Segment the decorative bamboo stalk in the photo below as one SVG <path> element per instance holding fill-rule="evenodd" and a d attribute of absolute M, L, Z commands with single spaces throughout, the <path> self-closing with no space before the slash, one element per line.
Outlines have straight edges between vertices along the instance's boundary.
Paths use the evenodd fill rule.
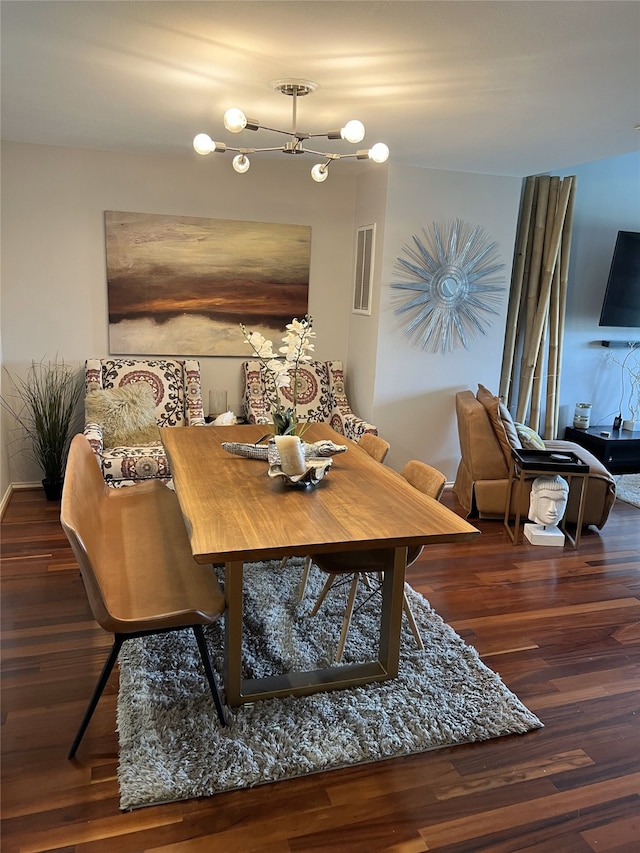
<path fill-rule="evenodd" d="M 564 179 L 570 182 L 570 188 L 569 201 L 563 227 L 559 283 L 558 349 L 557 360 L 557 381 L 555 418 L 551 437 L 557 437 L 559 416 L 558 400 L 560 389 L 561 371 L 564 337 L 568 276 L 576 192 L 577 184 L 575 175 Z"/>
<path fill-rule="evenodd" d="M 536 180 L 534 176 L 528 176 L 525 181 L 519 224 L 506 325 L 499 393 L 500 398 L 506 402 L 510 395 L 513 378 L 515 351 L 517 332 L 519 325 L 518 321 L 521 311 L 521 298 L 526 261 L 530 225 L 536 189 Z"/>
<path fill-rule="evenodd" d="M 530 398 L 532 388 L 535 359 L 539 346 L 546 318 L 550 292 L 555 266 L 557 261 L 564 222 L 568 206 L 570 192 L 572 183 L 571 179 L 567 179 L 563 182 L 559 197 L 557 212 L 553 221 L 553 226 L 544 259 L 539 300 L 526 349 L 521 380 L 518 411 L 520 414 L 521 402 Z M 521 408 L 525 410 L 524 401 Z"/>
<path fill-rule="evenodd" d="M 549 176 L 539 176 L 537 180 L 538 190 L 534 224 L 532 231 L 532 246 L 527 289 L 526 312 L 524 324 L 524 336 L 520 370 L 520 382 L 516 415 L 516 421 L 525 422 L 531 387 L 523 389 L 522 376 L 526 368 L 525 356 L 530 346 L 533 322 L 538 301 L 539 283 L 543 257 L 544 241 L 550 182 Z"/>
<path fill-rule="evenodd" d="M 560 265 L 556 264 L 553 281 L 549 310 L 549 338 L 547 364 L 547 385 L 546 389 L 544 438 L 555 438 L 555 425 L 557 418 L 558 362 L 558 343 L 560 300 Z"/>

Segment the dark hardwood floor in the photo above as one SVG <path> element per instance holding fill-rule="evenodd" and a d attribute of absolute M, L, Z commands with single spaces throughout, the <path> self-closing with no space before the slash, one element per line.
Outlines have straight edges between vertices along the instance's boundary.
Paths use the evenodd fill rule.
<path fill-rule="evenodd" d="M 116 776 L 118 745 L 115 724 L 117 673 L 112 677 L 74 762 L 65 756 L 111 641 L 92 620 L 77 568 L 58 521 L 59 504 L 48 504 L 39 490 L 13 494 L 0 526 L 2 555 L 2 851 L 69 851 L 120 853 L 127 851 L 223 851 L 232 853 L 306 851 L 417 853 L 421 851 L 567 853 L 638 853 L 640 841 L 640 510 L 618 501 L 603 531 L 583 533 L 579 550 L 511 544 L 500 522 L 476 522 L 483 535 L 470 545 L 431 547 L 410 570 L 408 579 L 479 653 L 526 705 L 542 719 L 546 728 L 530 733 L 321 774 L 213 797 L 120 813 Z M 448 490 L 442 500 L 455 510 L 456 500 Z"/>

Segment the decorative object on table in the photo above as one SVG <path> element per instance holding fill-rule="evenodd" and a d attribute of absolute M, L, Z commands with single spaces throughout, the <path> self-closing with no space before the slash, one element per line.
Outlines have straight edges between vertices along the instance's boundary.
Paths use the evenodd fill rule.
<path fill-rule="evenodd" d="M 228 426 L 237 424 L 237 418 L 235 414 L 231 411 L 227 411 L 220 414 L 212 421 L 210 425 L 217 426 Z"/>
<path fill-rule="evenodd" d="M 279 466 L 282 472 L 286 475 L 294 477 L 302 475 L 305 471 L 305 455 L 299 435 L 276 435 L 273 440 L 279 459 Z"/>
<path fill-rule="evenodd" d="M 431 233 L 423 227 L 423 238 L 413 235 L 413 246 L 404 246 L 405 257 L 397 258 L 395 270 L 402 280 L 391 283 L 399 302 L 394 312 L 399 317 L 410 317 L 403 330 L 409 339 L 418 342 L 423 350 L 448 352 L 461 344 L 467 349 L 469 337 L 477 332 L 484 335 L 492 317 L 498 314 L 497 306 L 505 289 L 503 278 L 495 275 L 505 266 L 498 260 L 497 243 L 491 241 L 481 228 L 458 219 L 445 225 L 433 223 Z"/>
<path fill-rule="evenodd" d="M 247 458 L 258 459 L 268 461 L 269 457 L 269 448 L 267 444 L 254 443 L 228 442 L 223 442 L 221 446 L 227 452 Z M 326 457 L 345 452 L 348 450 L 347 445 L 338 445 L 331 441 L 326 440 L 315 442 L 303 442 L 304 453 L 306 458 Z"/>
<path fill-rule="evenodd" d="M 109 331 L 109 353 L 152 357 L 159 353 L 179 353 L 183 356 L 242 356 L 245 348 L 237 333 L 237 322 L 242 317 L 251 322 L 254 329 L 268 336 L 275 330 L 282 329 L 290 316 L 302 316 L 307 312 L 310 264 L 311 226 L 303 225 L 113 211 L 105 211 Z"/>
<path fill-rule="evenodd" d="M 136 388 L 146 383 L 152 390 L 157 428 L 183 426 L 205 426 L 200 377 L 200 366 L 197 360 L 159 359 L 140 360 L 139 359 L 87 359 L 85 366 L 85 378 L 87 397 L 93 392 L 100 392 L 103 397 L 112 397 L 129 389 L 128 407 L 133 408 L 143 405 L 142 397 L 136 397 Z M 98 420 L 92 420 L 93 412 L 87 411 L 84 431 L 97 457 L 104 478 L 111 486 L 118 487 L 149 479 L 160 479 L 167 481 L 171 476 L 168 460 L 158 432 L 143 441 L 136 441 L 140 436 L 120 436 L 118 443 L 113 443 L 105 437 L 103 424 Z M 148 414 L 149 419 L 153 422 L 153 414 Z"/>
<path fill-rule="evenodd" d="M 524 523 L 524 535 L 529 542 L 534 545 L 551 546 L 563 546 L 566 538 L 558 526 L 565 513 L 569 492 L 569 483 L 558 475 L 536 477 L 531 484 L 529 517 L 532 523 Z M 552 461 L 560 462 L 565 461 L 571 462 L 571 456 L 559 454 L 551 454 L 557 458 Z"/>
<path fill-rule="evenodd" d="M 582 402 L 576 404 L 573 419 L 573 427 L 577 429 L 589 429 L 590 424 L 592 405 L 591 403 Z"/>
<path fill-rule="evenodd" d="M 27 442 L 21 448 L 38 466 L 44 476 L 42 483 L 48 500 L 60 500 L 66 463 L 71 439 L 81 424 L 78 408 L 84 390 L 80 373 L 62 360 L 51 361 L 32 361 L 25 378 L 13 376 L 5 369 L 13 389 L 9 394 L 0 398 L 3 407 L 14 420 L 23 433 L 18 440 Z"/>
<path fill-rule="evenodd" d="M 377 433 L 377 428 L 356 415 L 352 410 L 346 394 L 346 380 L 345 371 L 342 361 L 309 361 L 299 366 L 296 379 L 297 395 L 297 409 L 299 420 L 309 423 L 326 423 L 336 432 L 356 442 L 365 433 Z M 242 363 L 242 409 L 247 423 L 271 425 L 271 405 L 273 377 L 260 360 L 252 359 Z M 281 388 L 282 397 L 292 405 L 292 385 Z"/>
<path fill-rule="evenodd" d="M 189 633 L 129 641 L 121 651 L 117 719 L 119 738 L 118 775 L 122 809 L 201 796 L 343 767 L 540 729 L 542 723 L 421 596 L 407 585 L 405 589 L 424 642 L 424 650 L 418 650 L 406 622 L 402 627 L 400 675 L 391 681 L 300 697 L 275 698 L 227 710 L 227 726 L 223 731 L 218 724 L 210 692 L 200 672 L 200 660 Z M 322 588 L 320 576 L 309 577 L 309 598 L 295 607 L 302 558 L 295 557 L 281 570 L 278 561 L 245 565 L 244 665 L 249 678 L 332 663 L 341 623 L 339 601 L 310 620 L 307 612 Z M 379 603 L 362 588 L 357 620 L 351 628 L 351 640 L 344 654 L 345 665 L 367 659 L 374 654 L 379 635 Z M 218 624 L 206 630 L 215 666 L 220 673 L 224 664 L 219 651 L 224 627 Z M 266 636 L 269 654 L 265 660 Z"/>
<path fill-rule="evenodd" d="M 193 147 L 198 154 L 205 156 L 212 152 L 223 153 L 227 150 L 237 152 L 232 162 L 233 168 L 239 174 L 245 174 L 251 165 L 247 153 L 282 151 L 287 154 L 311 154 L 326 161 L 315 164 L 310 171 L 313 180 L 320 183 L 327 179 L 329 166 L 333 161 L 346 158 L 368 159 L 376 163 L 385 163 L 389 156 L 389 147 L 380 141 L 368 149 L 360 149 L 353 153 L 325 153 L 304 147 L 305 141 L 313 137 L 325 137 L 331 140 L 341 139 L 354 144 L 361 142 L 365 135 L 365 126 L 359 120 L 350 120 L 341 129 L 309 134 L 305 132 L 301 133 L 297 128 L 297 99 L 311 94 L 317 90 L 318 84 L 310 81 L 287 78 L 271 82 L 271 87 L 274 91 L 292 98 L 292 126 L 289 131 L 259 124 L 256 120 L 248 118 L 239 108 L 229 108 L 224 115 L 224 126 L 230 133 L 238 133 L 246 129 L 252 131 L 265 130 L 287 136 L 284 145 L 258 148 L 250 147 L 232 147 L 224 143 L 214 141 L 207 133 L 198 133 L 193 140 Z"/>
<path fill-rule="evenodd" d="M 305 425 L 299 418 L 297 409 L 298 393 L 298 371 L 303 363 L 312 361 L 311 353 L 314 349 L 314 337 L 312 317 L 307 314 L 301 321 L 296 318 L 286 325 L 287 331 L 282 340 L 284 344 L 279 350 L 281 357 L 274 354 L 272 342 L 256 331 L 248 331 L 244 324 L 240 324 L 243 336 L 266 371 L 267 377 L 267 392 L 274 433 L 278 435 L 303 434 Z M 283 394 L 285 388 L 291 388 L 291 400 Z"/>
<path fill-rule="evenodd" d="M 297 475 L 289 474 L 283 471 L 281 465 L 275 463 L 270 465 L 268 471 L 269 478 L 280 479 L 288 486 L 316 486 L 327 474 L 334 460 L 330 457 L 325 459 L 315 458 L 310 458 L 306 460 L 304 469 L 302 473 Z"/>
<path fill-rule="evenodd" d="M 228 411 L 227 401 L 228 395 L 226 390 L 209 390 L 209 417 L 213 419 Z"/>

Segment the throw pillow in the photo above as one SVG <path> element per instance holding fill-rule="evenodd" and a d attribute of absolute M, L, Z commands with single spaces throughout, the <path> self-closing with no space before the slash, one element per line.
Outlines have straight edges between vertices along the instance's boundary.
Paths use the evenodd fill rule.
<path fill-rule="evenodd" d="M 544 441 L 535 430 L 526 425 L 516 422 L 515 425 L 517 433 L 523 448 L 534 450 L 545 450 L 546 448 Z"/>
<path fill-rule="evenodd" d="M 522 445 L 510 413 L 504 404 L 480 383 L 476 397 L 482 404 L 487 412 L 493 428 L 508 465 L 511 465 L 512 457 L 511 452 L 512 448 L 521 449 Z"/>
<path fill-rule="evenodd" d="M 118 446 L 131 446 L 149 444 L 159 440 L 153 390 L 147 382 L 142 381 L 111 389 L 89 391 L 85 398 L 85 417 L 87 423 L 96 423 L 102 426 L 104 446 L 110 448 Z"/>

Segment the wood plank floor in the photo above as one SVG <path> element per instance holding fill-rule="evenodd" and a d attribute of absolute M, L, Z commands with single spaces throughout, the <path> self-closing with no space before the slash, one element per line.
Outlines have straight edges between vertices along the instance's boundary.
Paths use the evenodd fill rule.
<path fill-rule="evenodd" d="M 618 501 L 603 531 L 583 534 L 579 550 L 512 545 L 499 521 L 476 522 L 482 536 L 470 545 L 432 547 L 409 571 L 409 580 L 541 719 L 546 728 L 532 733 L 361 766 L 202 799 L 122 813 L 118 809 L 116 712 L 117 674 L 113 676 L 74 762 L 65 757 L 111 640 L 93 623 L 76 565 L 58 522 L 59 504 L 48 504 L 40 491 L 14 492 L 0 527 L 2 555 L 2 851 L 79 851 L 96 853 L 230 851 L 242 853 L 305 851 L 418 853 L 422 851 L 568 853 L 638 853 L 640 843 L 640 510 Z M 457 511 L 454 495 L 447 490 L 442 501 Z"/>

